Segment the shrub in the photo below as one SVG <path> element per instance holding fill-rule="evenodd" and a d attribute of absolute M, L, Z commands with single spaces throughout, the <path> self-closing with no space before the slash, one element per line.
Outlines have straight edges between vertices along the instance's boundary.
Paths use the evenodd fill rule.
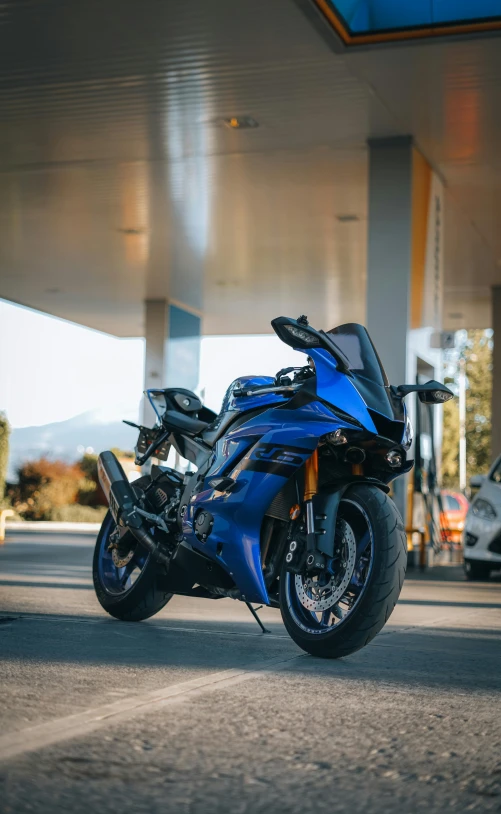
<path fill-rule="evenodd" d="M 107 511 L 106 507 L 94 507 L 75 504 L 71 504 L 66 506 L 62 506 L 53 510 L 51 514 L 51 520 L 61 522 L 97 522 L 102 523 Z"/>
<path fill-rule="evenodd" d="M 79 466 L 86 478 L 97 483 L 98 478 L 97 471 L 97 461 L 98 457 L 97 454 L 85 453 L 78 463 Z"/>
<path fill-rule="evenodd" d="M 4 413 L 0 413 L 0 503 L 3 501 L 5 493 L 5 481 L 6 477 L 9 453 L 9 445 L 10 425 Z"/>
<path fill-rule="evenodd" d="M 24 463 L 18 470 L 19 484 L 12 489 L 11 495 L 13 506 L 25 519 L 34 520 L 50 520 L 53 510 L 76 502 L 80 493 L 89 488 L 83 472 L 79 466 L 66 463 L 62 461 L 51 461 L 46 458 Z"/>

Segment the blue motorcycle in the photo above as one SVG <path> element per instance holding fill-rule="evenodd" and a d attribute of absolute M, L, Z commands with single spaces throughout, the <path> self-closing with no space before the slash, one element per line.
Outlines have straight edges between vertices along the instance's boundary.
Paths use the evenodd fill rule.
<path fill-rule="evenodd" d="M 204 406 L 192 391 L 172 388 L 146 391 L 158 419 L 154 428 L 135 425 L 139 430 L 135 462 L 142 466 L 151 458 L 165 461 L 171 446 L 197 469 L 186 474 L 150 461 L 150 473 L 129 484 L 117 458 L 109 450 L 99 455 L 99 478 L 110 507 L 97 539 L 93 564 L 93 579 L 98 600 L 108 613 L 121 620 L 140 621 L 162 610 L 174 594 L 208 598 L 228 597 L 244 602 L 261 625 L 252 602 L 279 608 L 290 636 L 306 652 L 331 659 L 347 655 L 366 645 L 383 627 L 398 600 L 406 568 L 406 536 L 401 517 L 389 495 L 391 481 L 412 468 L 413 460 L 406 460 L 413 433 L 402 399 L 413 391 L 426 404 L 438 404 L 453 397 L 449 389 L 434 380 L 422 385 L 391 386 L 365 327 L 348 323 L 328 332 L 314 330 L 303 315 L 296 320 L 280 316 L 271 323 L 280 340 L 309 356 L 305 367 L 280 369 L 275 378 L 260 376 L 238 378 L 227 390 L 219 416 Z"/>

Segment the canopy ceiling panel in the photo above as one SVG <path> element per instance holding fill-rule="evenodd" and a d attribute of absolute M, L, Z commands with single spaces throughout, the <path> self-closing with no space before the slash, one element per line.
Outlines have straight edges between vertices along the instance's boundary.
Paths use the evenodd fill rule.
<path fill-rule="evenodd" d="M 353 53 L 333 48 L 294 0 L 193 0 L 188 4 L 172 0 L 89 0 L 84 4 L 50 0 L 5 0 L 0 13 L 0 296 L 119 336 L 143 335 L 143 299 L 166 296 L 203 315 L 206 333 L 265 332 L 273 315 L 305 310 L 322 325 L 364 317 L 367 207 L 367 138 L 412 134 L 422 152 L 447 183 L 451 204 L 464 227 L 449 229 L 468 243 L 468 251 L 453 251 L 454 263 L 446 263 L 448 291 L 479 287 L 483 292 L 500 279 L 501 231 L 498 212 L 500 115 L 497 94 L 501 72 L 499 39 L 438 43 Z M 248 123 L 250 117 L 257 127 L 230 127 L 227 120 Z"/>

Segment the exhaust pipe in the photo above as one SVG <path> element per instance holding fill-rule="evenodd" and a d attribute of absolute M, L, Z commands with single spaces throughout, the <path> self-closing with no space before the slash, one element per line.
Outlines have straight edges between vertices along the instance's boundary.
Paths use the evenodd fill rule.
<path fill-rule="evenodd" d="M 128 528 L 140 544 L 150 552 L 154 560 L 163 564 L 169 564 L 169 558 L 159 550 L 158 545 L 144 527 L 144 520 L 136 510 L 138 501 L 133 489 L 129 483 L 121 466 L 115 455 L 110 451 L 104 451 L 98 457 L 98 478 L 107 500 L 112 514 L 117 524 Z"/>

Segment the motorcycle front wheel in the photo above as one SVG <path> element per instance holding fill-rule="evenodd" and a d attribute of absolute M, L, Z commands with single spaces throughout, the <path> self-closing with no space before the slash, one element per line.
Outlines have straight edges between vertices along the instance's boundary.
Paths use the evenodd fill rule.
<path fill-rule="evenodd" d="M 283 620 L 290 636 L 303 650 L 315 656 L 326 658 L 338 658 L 349 655 L 367 645 L 383 627 L 393 610 L 400 594 L 405 574 L 407 559 L 406 535 L 401 517 L 392 500 L 380 490 L 368 484 L 355 484 L 345 492 L 339 506 L 333 559 L 329 562 L 328 573 L 314 576 L 290 573 L 283 562 L 280 578 L 280 607 Z"/>

